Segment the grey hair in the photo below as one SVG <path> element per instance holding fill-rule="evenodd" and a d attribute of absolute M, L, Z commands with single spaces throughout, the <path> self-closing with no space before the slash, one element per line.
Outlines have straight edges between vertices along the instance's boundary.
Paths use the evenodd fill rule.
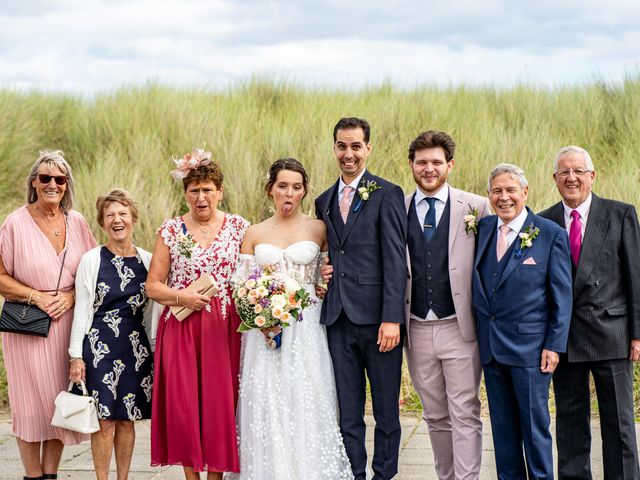
<path fill-rule="evenodd" d="M 39 156 L 33 165 L 27 179 L 27 202 L 30 204 L 37 202 L 37 192 L 32 183 L 36 178 L 38 174 L 38 170 L 41 164 L 46 164 L 49 168 L 56 167 L 67 177 L 67 186 L 61 202 L 63 210 L 68 211 L 73 208 L 74 196 L 74 180 L 70 166 L 64 158 L 62 150 L 45 150 L 39 152 Z"/>
<path fill-rule="evenodd" d="M 494 167 L 489 176 L 488 181 L 488 191 L 492 190 L 491 189 L 491 183 L 493 179 L 500 175 L 504 173 L 508 173 L 517 178 L 522 188 L 528 186 L 528 182 L 526 178 L 523 170 L 519 167 L 515 165 L 506 163 L 501 163 Z"/>
<path fill-rule="evenodd" d="M 585 164 L 587 170 L 594 171 L 594 166 L 591 158 L 589 153 L 584 148 L 573 145 L 562 147 L 557 153 L 554 163 L 554 172 L 557 172 L 559 159 L 563 156 L 569 153 L 580 153 L 584 156 Z"/>

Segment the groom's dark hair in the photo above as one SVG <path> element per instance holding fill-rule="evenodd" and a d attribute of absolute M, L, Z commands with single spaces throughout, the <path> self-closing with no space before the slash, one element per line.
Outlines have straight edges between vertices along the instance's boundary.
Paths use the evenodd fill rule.
<path fill-rule="evenodd" d="M 342 117 L 335 126 L 333 132 L 333 139 L 335 144 L 338 130 L 345 129 L 349 129 L 362 128 L 364 135 L 364 140 L 368 145 L 370 138 L 370 127 L 369 123 L 365 120 L 360 118 L 354 117 Z"/>

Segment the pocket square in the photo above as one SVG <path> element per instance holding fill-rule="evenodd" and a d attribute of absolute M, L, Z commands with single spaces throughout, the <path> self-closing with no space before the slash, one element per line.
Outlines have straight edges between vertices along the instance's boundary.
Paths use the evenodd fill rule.
<path fill-rule="evenodd" d="M 529 257 L 523 261 L 523 265 L 535 265 L 537 264 L 533 257 Z"/>

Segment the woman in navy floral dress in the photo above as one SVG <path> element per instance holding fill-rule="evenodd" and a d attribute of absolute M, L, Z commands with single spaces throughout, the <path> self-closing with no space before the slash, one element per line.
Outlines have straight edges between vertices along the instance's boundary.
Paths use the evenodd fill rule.
<path fill-rule="evenodd" d="M 76 277 L 76 306 L 71 334 L 69 353 L 71 357 L 70 378 L 76 382 L 85 380 L 88 391 L 96 400 L 101 429 L 91 436 L 92 452 L 97 479 L 107 479 L 112 453 L 115 447 L 119 480 L 127 480 L 135 438 L 134 420 L 150 419 L 153 376 L 152 350 L 145 326 L 151 327 L 151 314 L 154 307 L 146 296 L 145 285 L 151 254 L 132 244 L 132 228 L 137 219 L 137 209 L 128 193 L 119 189 L 115 189 L 97 200 L 98 221 L 109 237 L 108 242 L 86 253 L 81 260 Z"/>

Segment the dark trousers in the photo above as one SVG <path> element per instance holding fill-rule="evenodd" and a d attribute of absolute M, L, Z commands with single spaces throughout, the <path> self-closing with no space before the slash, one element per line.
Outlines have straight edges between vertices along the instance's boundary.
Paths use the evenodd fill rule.
<path fill-rule="evenodd" d="M 370 384 L 373 412 L 376 423 L 374 438 L 374 453 L 372 465 L 376 480 L 385 480 L 393 478 L 397 474 L 401 429 L 398 406 L 401 379 L 402 349 L 403 341 L 390 352 L 381 353 L 377 344 L 379 325 L 357 325 L 351 322 L 343 312 L 335 323 L 327 328 L 328 343 L 334 370 L 340 414 L 340 427 L 346 450 L 356 480 L 365 480 L 367 457 L 365 445 L 365 430 L 364 412 L 366 397 L 366 383 L 365 372 Z"/>
<path fill-rule="evenodd" d="M 497 473 L 500 480 L 553 479 L 552 437 L 549 429 L 550 419 L 548 408 L 549 387 L 551 380 L 551 374 L 540 372 L 540 367 L 515 367 L 502 364 L 493 359 L 489 364 L 483 365 L 493 436 Z"/>
<path fill-rule="evenodd" d="M 590 460 L 591 441 L 589 373 L 593 375 L 596 391 L 600 416 L 603 453 L 604 479 L 609 480 L 618 479 L 623 480 L 640 479 L 635 431 L 633 396 L 633 371 L 632 362 L 627 359 L 569 363 L 563 354 L 553 377 L 553 382 L 556 401 L 556 437 L 558 453 L 558 476 L 562 479 L 592 479 Z"/>

